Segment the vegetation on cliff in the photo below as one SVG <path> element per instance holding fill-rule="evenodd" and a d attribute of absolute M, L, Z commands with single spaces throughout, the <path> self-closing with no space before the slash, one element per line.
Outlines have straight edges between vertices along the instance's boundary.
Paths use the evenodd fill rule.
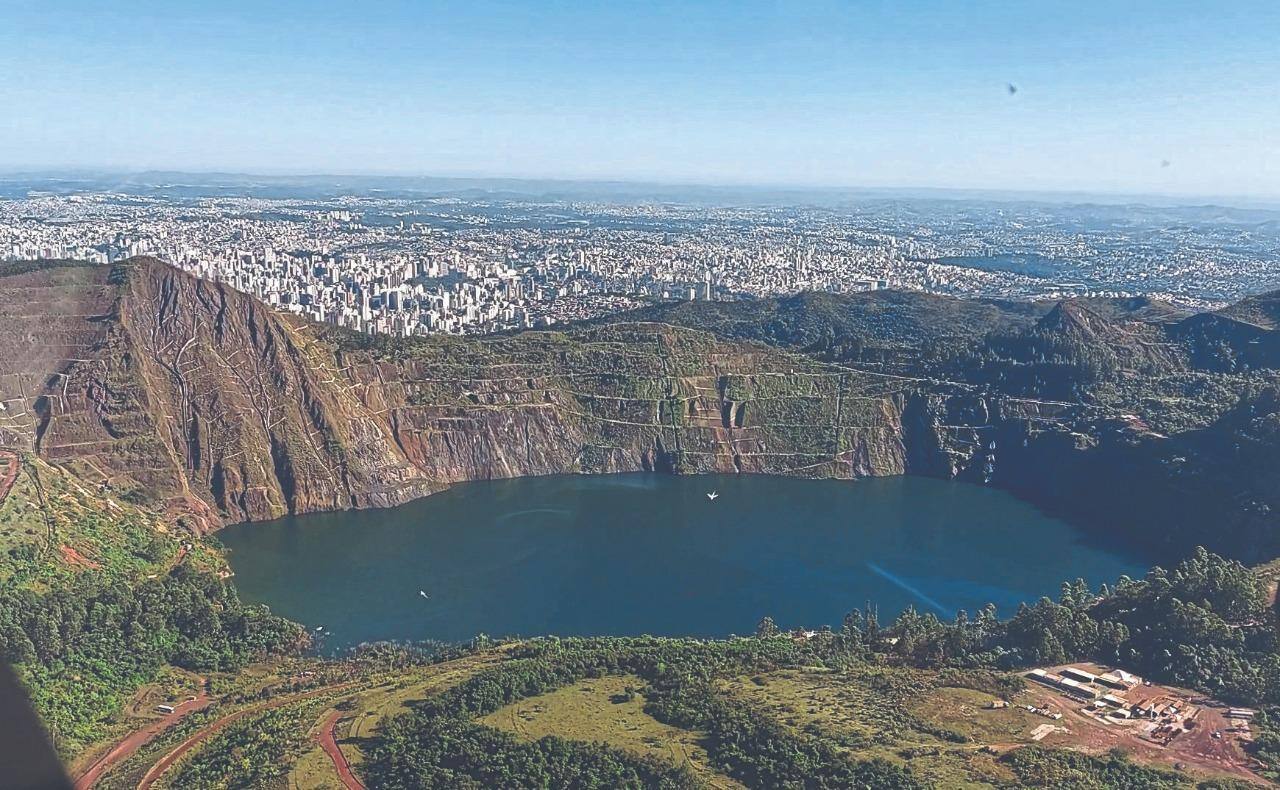
<path fill-rule="evenodd" d="M 261 609 L 242 605 L 229 583 L 218 577 L 222 561 L 207 545 L 167 533 L 168 526 L 154 513 L 104 492 L 91 492 L 65 471 L 27 455 L 12 488 L 0 503 L 0 661 L 14 665 L 37 711 L 62 754 L 69 756 L 105 735 L 107 727 L 139 686 L 156 678 L 166 665 L 200 672 L 235 669 L 254 659 L 299 649 L 307 639 L 301 628 Z"/>

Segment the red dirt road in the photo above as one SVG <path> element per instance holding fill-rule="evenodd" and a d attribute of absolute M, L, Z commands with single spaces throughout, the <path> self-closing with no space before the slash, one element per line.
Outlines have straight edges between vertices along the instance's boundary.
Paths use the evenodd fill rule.
<path fill-rule="evenodd" d="M 132 732 L 95 761 L 76 781 L 74 785 L 75 790 L 87 790 L 92 787 L 105 771 L 118 762 L 125 759 L 149 742 L 158 734 L 172 726 L 191 713 L 207 707 L 212 701 L 203 687 L 196 699 L 176 705 L 173 713 L 167 715 L 144 728 Z"/>
<path fill-rule="evenodd" d="M 212 723 L 207 727 L 193 734 L 165 755 L 148 770 L 138 785 L 137 790 L 148 790 L 176 762 L 186 753 L 223 729 L 244 717 L 300 701 L 318 695 L 339 691 L 354 684 L 353 680 L 335 685 L 322 687 L 310 691 L 273 700 L 249 707 L 228 715 Z"/>
<path fill-rule="evenodd" d="M 355 777 L 348 762 L 337 743 L 335 733 L 335 727 L 341 715 L 339 711 L 334 711 L 322 723 L 318 739 L 322 748 L 330 758 L 341 782 L 347 790 L 365 790 L 365 786 Z"/>

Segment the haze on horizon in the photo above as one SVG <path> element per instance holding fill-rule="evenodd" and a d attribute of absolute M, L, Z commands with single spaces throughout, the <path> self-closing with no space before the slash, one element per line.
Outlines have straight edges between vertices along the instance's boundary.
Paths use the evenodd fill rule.
<path fill-rule="evenodd" d="M 686 183 L 1070 191 L 1280 197 L 1280 3 L 1244 0 L 1210 6 L 1185 0 L 974 2 L 660 2 L 625 8 L 611 3 L 498 2 L 448 3 L 227 2 L 214 4 L 57 0 L 42 4 L 5 2 L 0 41 L 0 167 L 8 169 L 102 168 L 279 173 L 348 173 L 632 180 Z"/>

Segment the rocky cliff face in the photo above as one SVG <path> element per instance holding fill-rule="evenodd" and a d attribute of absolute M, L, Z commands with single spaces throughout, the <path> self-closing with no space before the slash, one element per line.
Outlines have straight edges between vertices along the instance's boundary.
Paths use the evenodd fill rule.
<path fill-rule="evenodd" d="M 908 473 L 951 474 L 967 462 L 978 430 L 965 420 L 985 419 L 985 410 L 963 392 L 948 392 L 926 382 L 842 368 L 744 341 L 726 342 L 698 330 L 640 323 L 478 340 L 435 338 L 384 349 L 283 317 L 248 297 L 149 260 L 107 268 L 44 270 L 0 279 L 10 304 L 26 300 L 27 332 L 9 338 L 8 360 L 28 359 L 48 343 L 41 326 L 72 319 L 61 354 L 3 380 L 3 397 L 11 407 L 3 441 L 70 467 L 89 479 L 146 498 L 159 498 L 206 530 L 226 521 L 266 519 L 289 513 L 397 504 L 463 480 L 557 473 L 656 470 L 675 472 L 749 472 L 844 477 Z M 58 309 L 69 298 L 79 301 L 75 320 Z"/>
<path fill-rule="evenodd" d="M 195 529 L 314 511 L 399 504 L 460 481 L 525 475 L 656 470 L 674 473 L 735 472 L 847 478 L 908 473 L 992 481 L 1120 534 L 1175 544 L 1202 542 L 1239 555 L 1280 553 L 1275 469 L 1280 467 L 1280 436 L 1274 429 L 1280 377 L 1274 368 L 1280 332 L 1230 313 L 1190 316 L 1131 302 L 1025 305 L 896 294 L 678 306 L 571 329 L 472 339 L 437 337 L 404 341 L 365 337 L 291 319 L 219 284 L 201 281 L 154 261 L 138 260 L 111 267 L 50 266 L 0 275 L 0 445 L 35 452 L 81 477 L 139 501 L 158 501 Z M 1205 518 L 1217 519 L 1222 528 L 1205 535 Z"/>
<path fill-rule="evenodd" d="M 219 285 L 202 282 L 152 261 L 92 270 L 52 270 L 2 279 L 6 294 L 22 294 L 29 300 L 31 329 L 9 357 L 18 361 L 43 344 L 39 325 L 64 320 L 59 309 L 68 296 L 84 288 L 94 294 L 93 313 L 80 317 L 92 330 L 79 333 L 60 360 L 2 381 L 11 412 L 25 415 L 6 426 L 6 441 L 78 470 L 85 477 L 142 498 L 161 498 L 176 512 L 194 515 L 200 528 L 214 528 L 223 520 L 269 518 L 286 512 L 396 503 L 431 490 L 397 451 L 390 433 L 336 379 L 332 358 L 315 357 L 301 333 L 260 304 Z"/>

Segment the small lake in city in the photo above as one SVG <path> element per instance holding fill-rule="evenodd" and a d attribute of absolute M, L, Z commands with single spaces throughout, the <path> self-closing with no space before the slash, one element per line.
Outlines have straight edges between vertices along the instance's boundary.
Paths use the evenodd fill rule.
<path fill-rule="evenodd" d="M 909 605 L 950 619 L 959 608 L 973 612 L 989 601 L 1008 617 L 1020 602 L 1058 594 L 1061 581 L 1082 577 L 1093 585 L 1146 572 L 1140 560 L 1097 542 L 1071 526 L 998 489 L 926 478 L 898 477 L 852 481 L 812 480 L 763 476 L 621 475 L 543 477 L 467 483 L 398 508 L 309 515 L 230 527 L 221 532 L 241 596 L 247 601 L 267 604 L 276 613 L 329 632 L 321 648 L 326 651 L 375 640 L 463 640 L 482 632 L 491 635 L 667 635 L 720 636 L 751 633 L 761 617 L 769 614 L 783 627 L 838 625 L 846 611 L 873 602 L 886 622 Z"/>

